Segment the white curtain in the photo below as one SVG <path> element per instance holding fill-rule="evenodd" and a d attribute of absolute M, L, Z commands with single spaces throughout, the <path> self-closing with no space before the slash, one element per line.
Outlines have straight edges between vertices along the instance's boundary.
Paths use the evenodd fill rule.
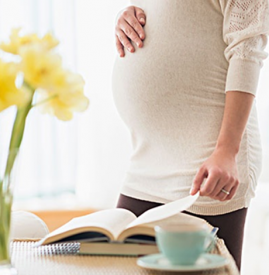
<path fill-rule="evenodd" d="M 86 93 L 91 102 L 89 110 L 76 116 L 72 122 L 61 122 L 50 116 L 42 115 L 36 110 L 31 113 L 27 122 L 26 132 L 23 142 L 21 153 L 21 167 L 20 180 L 16 190 L 16 199 L 22 199 L 40 196 L 54 196 L 57 204 L 57 195 L 66 193 L 73 194 L 73 198 L 82 205 L 94 208 L 105 208 L 115 206 L 125 172 L 128 168 L 131 146 L 129 133 L 118 114 L 113 102 L 111 87 L 111 75 L 114 59 L 117 54 L 114 39 L 114 29 L 116 16 L 120 10 L 129 5 L 129 1 L 123 0 L 0 0 L 0 37 L 1 41 L 7 38 L 11 28 L 21 26 L 25 32 L 36 32 L 41 35 L 51 30 L 61 42 L 59 49 L 66 65 L 71 69 L 81 73 L 86 81 Z M 268 165 L 269 157 L 269 105 L 268 90 L 269 60 L 266 60 L 261 74 L 257 100 L 264 153 L 264 167 L 261 181 L 269 181 Z M 0 114 L 0 153 L 5 152 L 10 131 L 10 125 L 13 118 L 13 112 L 12 108 Z"/>
<path fill-rule="evenodd" d="M 74 120 L 70 122 L 61 122 L 54 118 L 46 115 L 41 115 L 38 110 L 32 110 L 29 116 L 20 155 L 20 173 L 15 195 L 17 200 L 28 199 L 32 197 L 42 197 L 53 196 L 57 205 L 57 196 L 64 193 L 71 193 L 75 194 L 76 201 L 89 207 L 104 208 L 113 206 L 117 199 L 122 178 L 127 167 L 127 163 L 130 150 L 129 135 L 118 115 L 113 103 L 110 85 L 112 68 L 116 51 L 114 44 L 114 26 L 116 14 L 127 4 L 125 0 L 95 0 L 0 0 L 0 40 L 2 41 L 8 38 L 11 28 L 20 27 L 26 32 L 36 32 L 41 35 L 51 30 L 60 41 L 59 51 L 62 56 L 66 66 L 82 74 L 86 82 L 85 91 L 91 102 L 91 106 L 87 112 L 75 116 Z M 7 150 L 11 123 L 14 118 L 14 110 L 11 108 L 0 114 L 0 153 L 5 154 Z"/>

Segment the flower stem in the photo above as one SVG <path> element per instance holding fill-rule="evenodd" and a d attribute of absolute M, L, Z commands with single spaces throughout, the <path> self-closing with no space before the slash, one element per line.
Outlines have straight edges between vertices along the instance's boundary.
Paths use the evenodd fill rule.
<path fill-rule="evenodd" d="M 9 243 L 10 223 L 11 210 L 12 200 L 12 194 L 9 192 L 4 192 L 3 194 L 3 190 L 0 189 L 0 263 L 9 263 L 10 259 L 9 250 Z"/>
<path fill-rule="evenodd" d="M 42 104 L 47 102 L 54 98 L 55 98 L 59 95 L 57 94 L 55 94 L 37 103 L 32 105 L 32 107 L 35 107 Z"/>
<path fill-rule="evenodd" d="M 17 109 L 17 112 L 15 120 L 13 126 L 10 143 L 9 146 L 9 151 L 6 168 L 4 175 L 4 179 L 10 175 L 16 157 L 21 144 L 24 132 L 26 120 L 28 114 L 31 109 L 32 105 L 32 102 L 34 91 L 35 90 L 28 85 L 26 84 L 24 85 L 31 91 L 32 95 L 26 105 Z M 3 187 L 3 182 L 2 184 L 2 189 Z M 0 184 L 0 188 L 1 190 L 1 186 Z"/>
<path fill-rule="evenodd" d="M 0 263 L 6 264 L 10 263 L 9 243 L 10 225 L 11 210 L 13 197 L 12 189 L 10 185 L 12 180 L 12 171 L 22 140 L 24 132 L 26 120 L 28 114 L 31 109 L 33 97 L 35 90 L 31 87 L 25 83 L 25 87 L 31 92 L 31 96 L 27 103 L 23 107 L 18 107 L 15 120 L 13 125 L 6 166 L 3 178 L 0 178 Z"/>

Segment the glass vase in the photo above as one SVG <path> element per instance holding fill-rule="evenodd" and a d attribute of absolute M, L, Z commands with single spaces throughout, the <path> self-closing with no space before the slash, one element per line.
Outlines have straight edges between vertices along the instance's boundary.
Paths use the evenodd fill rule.
<path fill-rule="evenodd" d="M 0 156 L 0 275 L 13 275 L 17 274 L 16 270 L 11 262 L 10 239 L 10 227 L 11 221 L 13 194 L 16 176 L 18 168 L 18 150 L 13 149 L 5 157 L 2 153 Z"/>

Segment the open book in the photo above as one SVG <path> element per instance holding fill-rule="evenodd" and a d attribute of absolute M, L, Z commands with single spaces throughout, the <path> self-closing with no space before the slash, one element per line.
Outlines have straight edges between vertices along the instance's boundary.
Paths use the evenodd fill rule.
<path fill-rule="evenodd" d="M 155 240 L 155 235 L 154 226 L 169 223 L 189 221 L 192 220 L 208 224 L 203 220 L 180 212 L 187 209 L 195 202 L 199 195 L 199 192 L 194 196 L 190 196 L 150 209 L 137 217 L 130 211 L 122 208 L 118 208 L 102 210 L 80 217 L 75 218 L 49 234 L 44 238 L 38 242 L 36 246 L 58 242 L 76 241 L 81 243 L 80 248 L 80 253 L 105 254 L 133 254 L 133 255 L 154 253 L 158 252 Z M 214 229 L 208 223 L 209 230 Z"/>

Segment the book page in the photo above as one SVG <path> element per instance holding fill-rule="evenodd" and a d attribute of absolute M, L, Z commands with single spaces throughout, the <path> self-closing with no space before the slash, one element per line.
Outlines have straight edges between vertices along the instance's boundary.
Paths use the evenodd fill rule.
<path fill-rule="evenodd" d="M 150 209 L 145 212 L 130 224 L 126 227 L 128 228 L 143 224 L 150 223 L 156 221 L 165 219 L 175 215 L 182 211 L 186 210 L 188 208 L 196 201 L 199 196 L 199 191 L 196 195 L 192 196 L 188 196 L 182 199 L 181 199 L 167 203 L 163 205 Z"/>
<path fill-rule="evenodd" d="M 120 208 L 116 208 L 114 209 L 110 209 L 102 210 L 83 216 L 75 218 L 70 221 L 61 227 L 47 235 L 45 239 L 71 231 L 78 228 L 97 227 L 103 228 L 112 233 L 114 237 L 118 235 L 127 225 L 136 219 L 135 214 L 128 210 Z M 70 236 L 67 233 L 66 236 Z"/>

